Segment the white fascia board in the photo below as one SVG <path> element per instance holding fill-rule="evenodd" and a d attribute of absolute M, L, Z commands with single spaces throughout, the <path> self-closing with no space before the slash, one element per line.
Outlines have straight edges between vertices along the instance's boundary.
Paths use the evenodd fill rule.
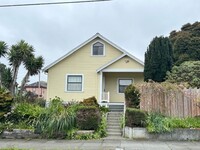
<path fill-rule="evenodd" d="M 104 72 L 129 72 L 142 73 L 144 72 L 144 69 L 105 69 L 101 71 Z"/>

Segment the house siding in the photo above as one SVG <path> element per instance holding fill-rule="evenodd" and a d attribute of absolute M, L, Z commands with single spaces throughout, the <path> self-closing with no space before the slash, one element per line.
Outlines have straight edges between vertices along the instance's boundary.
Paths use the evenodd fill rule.
<path fill-rule="evenodd" d="M 144 66 L 135 61 L 131 58 L 127 56 L 124 56 L 124 57 L 110 65 L 111 66 L 109 66 L 104 69 L 143 69 L 144 67 Z"/>
<path fill-rule="evenodd" d="M 110 102 L 124 102 L 124 93 L 118 93 L 118 79 L 124 79 L 128 78 L 133 79 L 133 83 L 138 84 L 138 83 L 142 83 L 144 78 L 143 75 L 143 73 L 104 73 L 105 79 L 105 91 L 108 92 L 109 90 L 110 94 Z"/>
<path fill-rule="evenodd" d="M 109 44 L 103 41 L 101 41 L 105 44 L 105 56 L 91 56 L 91 45 L 97 40 L 101 40 L 98 38 L 90 42 L 63 60 L 56 64 L 48 70 L 48 77 L 47 98 L 48 100 L 53 98 L 58 95 L 61 99 L 69 101 L 71 100 L 75 100 L 80 101 L 91 96 L 95 96 L 98 100 L 99 98 L 99 89 L 100 75 L 96 73 L 96 70 L 102 66 L 102 65 L 107 63 L 123 54 L 119 51 Z M 82 74 L 84 75 L 84 79 L 83 92 L 65 92 L 66 76 L 66 74 Z"/>

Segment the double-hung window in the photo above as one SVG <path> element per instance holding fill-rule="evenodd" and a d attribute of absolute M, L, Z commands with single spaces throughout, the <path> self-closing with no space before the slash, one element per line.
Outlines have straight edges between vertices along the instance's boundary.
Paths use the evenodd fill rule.
<path fill-rule="evenodd" d="M 92 49 L 92 55 L 95 56 L 103 56 L 104 54 L 104 44 L 101 43 L 101 42 L 97 42 L 93 44 Z"/>
<path fill-rule="evenodd" d="M 124 93 L 127 86 L 133 83 L 133 80 L 131 79 L 119 79 L 118 82 L 118 93 Z"/>
<path fill-rule="evenodd" d="M 79 91 L 83 91 L 83 75 L 67 75 L 66 91 L 70 91 L 74 92 Z"/>

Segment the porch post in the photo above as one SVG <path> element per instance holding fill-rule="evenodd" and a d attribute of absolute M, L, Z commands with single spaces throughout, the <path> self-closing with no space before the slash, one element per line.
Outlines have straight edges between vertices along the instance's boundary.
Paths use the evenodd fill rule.
<path fill-rule="evenodd" d="M 103 74 L 101 70 L 100 75 L 100 90 L 99 88 L 100 92 L 99 99 L 99 103 L 101 103 L 102 99 L 102 90 L 103 78 Z"/>

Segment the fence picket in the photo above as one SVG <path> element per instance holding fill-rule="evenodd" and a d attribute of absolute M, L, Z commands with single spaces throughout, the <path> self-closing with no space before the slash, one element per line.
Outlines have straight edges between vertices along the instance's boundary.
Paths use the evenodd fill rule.
<path fill-rule="evenodd" d="M 140 109 L 150 112 L 155 111 L 160 112 L 168 116 L 184 118 L 185 117 L 189 117 L 200 116 L 200 89 L 184 89 L 183 92 L 171 90 L 169 95 L 169 93 L 153 90 L 147 87 L 145 88 L 141 88 L 141 98 Z M 173 96 L 173 97 L 171 96 L 172 94 Z"/>

